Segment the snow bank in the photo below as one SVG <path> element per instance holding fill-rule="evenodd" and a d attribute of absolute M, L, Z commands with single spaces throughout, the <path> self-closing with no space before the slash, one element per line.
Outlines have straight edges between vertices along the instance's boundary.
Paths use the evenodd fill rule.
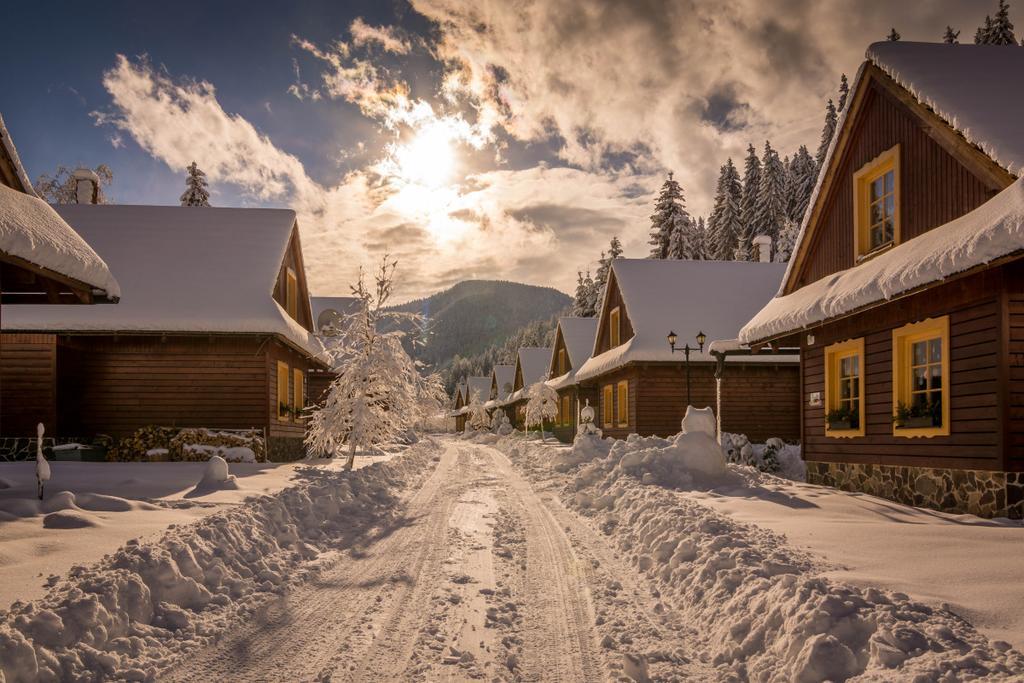
<path fill-rule="evenodd" d="M 778 438 L 770 438 L 763 444 L 752 444 L 746 435 L 723 432 L 721 436 L 721 443 L 728 463 L 754 467 L 763 472 L 767 472 L 794 481 L 806 481 L 806 465 L 802 458 L 800 445 L 787 444 Z"/>
<path fill-rule="evenodd" d="M 161 538 L 145 544 L 133 540 L 93 567 L 76 567 L 44 598 L 31 604 L 15 603 L 0 622 L 0 679 L 9 683 L 40 680 L 151 680 L 178 655 L 212 641 L 235 617 L 251 614 L 268 595 L 280 593 L 314 567 L 307 564 L 324 550 L 341 547 L 360 530 L 385 522 L 396 513 L 396 496 L 400 489 L 424 476 L 437 450 L 429 441 L 408 450 L 405 455 L 349 473 L 321 470 L 309 481 L 206 518 L 197 523 L 168 529 Z"/>
<path fill-rule="evenodd" d="M 643 481 L 680 485 L 702 476 L 713 480 L 744 479 L 734 472 L 707 476 L 705 468 L 718 473 L 725 463 L 710 456 L 715 452 L 703 439 L 709 435 L 695 431 L 675 439 L 639 438 L 615 442 L 604 459 L 597 459 L 564 479 L 563 500 L 613 540 L 622 554 L 649 583 L 659 603 L 654 610 L 676 609 L 701 638 L 703 651 L 694 654 L 717 668 L 721 679 L 771 681 L 913 680 L 917 681 L 1009 678 L 1024 671 L 1024 656 L 1001 641 L 990 642 L 956 614 L 913 600 L 901 593 L 846 585 L 823 576 L 827 568 L 787 544 L 783 536 L 757 526 L 741 523 L 664 486 L 644 485 Z M 508 441 L 499 444 L 517 464 L 536 470 L 549 467 L 550 450 L 540 444 Z"/>

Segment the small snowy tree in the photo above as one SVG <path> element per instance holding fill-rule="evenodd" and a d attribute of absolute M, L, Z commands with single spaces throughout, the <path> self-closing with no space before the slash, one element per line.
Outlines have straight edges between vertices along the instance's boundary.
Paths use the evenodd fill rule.
<path fill-rule="evenodd" d="M 489 428 L 490 424 L 490 420 L 481 395 L 479 391 L 474 391 L 470 398 L 468 405 L 467 418 L 467 426 L 474 430 L 485 430 Z"/>
<path fill-rule="evenodd" d="M 657 259 L 664 259 L 668 257 L 669 244 L 673 233 L 679 225 L 690 222 L 690 217 L 684 207 L 684 198 L 681 186 L 673 177 L 673 173 L 670 171 L 656 202 L 655 212 L 651 217 L 651 237 L 649 242 L 652 246 L 650 257 Z"/>
<path fill-rule="evenodd" d="M 733 260 L 740 237 L 744 231 L 741 208 L 743 200 L 743 189 L 738 172 L 730 158 L 721 168 L 716 191 L 713 208 L 708 220 L 706 241 L 709 260 Z"/>
<path fill-rule="evenodd" d="M 792 221 L 798 224 L 802 223 L 803 218 L 809 204 L 810 198 L 817 180 L 818 170 L 814 160 L 805 146 L 801 145 L 797 152 L 794 156 L 790 166 L 791 178 L 787 209 L 787 217 Z"/>
<path fill-rule="evenodd" d="M 345 469 L 352 469 L 357 449 L 372 448 L 405 436 L 425 418 L 438 412 L 446 398 L 440 378 L 435 374 L 424 376 L 402 345 L 403 332 L 397 330 L 382 332 L 385 323 L 403 320 L 421 321 L 419 315 L 390 312 L 385 309 L 391 296 L 396 262 L 385 255 L 375 278 L 375 290 L 368 289 L 361 268 L 356 284 L 351 287 L 353 295 L 362 300 L 362 305 L 326 330 L 323 337 L 326 359 L 337 375 L 329 388 L 322 406 L 311 410 L 309 428 L 305 442 L 313 453 L 332 456 L 345 444 L 350 451 Z"/>
<path fill-rule="evenodd" d="M 590 316 L 596 315 L 603 299 L 605 287 L 607 283 L 608 278 L 612 261 L 621 257 L 623 253 L 622 243 L 617 236 L 613 236 L 609 244 L 609 251 L 600 253 L 599 264 L 592 285 L 591 293 L 592 297 L 591 312 Z"/>
<path fill-rule="evenodd" d="M 984 24 L 977 29 L 974 39 L 975 44 L 989 44 L 993 21 L 991 17 L 987 15 L 984 20 Z"/>
<path fill-rule="evenodd" d="M 954 31 L 951 26 L 947 25 L 945 32 L 943 36 L 943 42 L 947 44 L 959 44 L 958 38 L 960 34 L 960 30 Z"/>
<path fill-rule="evenodd" d="M 43 174 L 38 177 L 34 187 L 37 194 L 48 203 L 55 204 L 73 204 L 78 203 L 76 180 L 74 176 L 74 171 L 61 164 L 54 175 Z M 112 170 L 105 164 L 101 164 L 92 169 L 101 182 L 97 188 L 97 203 L 104 204 L 108 202 L 103 192 L 103 188 L 108 186 L 112 183 L 113 175 Z"/>
<path fill-rule="evenodd" d="M 209 207 L 209 192 L 207 186 L 206 174 L 198 167 L 194 160 L 186 169 L 188 174 L 186 178 L 186 189 L 180 198 L 181 206 L 196 207 Z"/>
<path fill-rule="evenodd" d="M 895 42 L 901 40 L 901 34 L 893 27 L 890 31 L 886 38 L 887 41 L 891 42 Z"/>
<path fill-rule="evenodd" d="M 837 113 L 833 101 L 829 98 L 826 108 L 826 115 L 818 148 L 815 159 L 818 170 L 822 168 L 836 128 L 837 120 Z"/>
<path fill-rule="evenodd" d="M 527 391 L 527 401 L 524 412 L 524 422 L 527 432 L 532 425 L 539 425 L 542 442 L 545 438 L 543 428 L 544 420 L 552 420 L 557 416 L 558 396 L 557 392 L 546 384 L 546 377 L 530 386 Z"/>
<path fill-rule="evenodd" d="M 592 317 L 596 314 L 594 308 L 594 299 L 593 290 L 595 285 L 588 269 L 585 275 L 578 271 L 578 282 L 572 307 L 572 315 L 575 317 Z"/>
<path fill-rule="evenodd" d="M 787 219 L 784 224 L 776 244 L 774 258 L 775 262 L 787 262 L 791 257 L 799 231 L 799 224 L 792 220 Z"/>
<path fill-rule="evenodd" d="M 1017 45 L 1013 30 L 1014 26 L 1010 20 L 1008 14 L 1008 5 L 1006 0 L 999 0 L 998 9 L 988 28 L 985 44 L 994 45 Z"/>
<path fill-rule="evenodd" d="M 841 113 L 844 109 L 849 95 L 849 86 L 847 77 L 844 72 L 841 76 L 839 91 L 839 95 L 837 111 Z"/>

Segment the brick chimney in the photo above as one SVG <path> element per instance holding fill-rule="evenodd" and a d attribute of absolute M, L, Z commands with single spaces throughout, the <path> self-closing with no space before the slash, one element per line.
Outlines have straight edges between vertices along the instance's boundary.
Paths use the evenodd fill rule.
<path fill-rule="evenodd" d="M 100 180 L 97 174 L 93 171 L 89 169 L 80 167 L 74 170 L 72 176 L 74 180 L 76 202 L 80 204 L 99 204 L 99 194 Z"/>
<path fill-rule="evenodd" d="M 753 238 L 753 243 L 758 257 L 758 261 L 764 263 L 771 262 L 771 254 L 772 240 L 770 236 L 766 235 L 759 235 Z"/>

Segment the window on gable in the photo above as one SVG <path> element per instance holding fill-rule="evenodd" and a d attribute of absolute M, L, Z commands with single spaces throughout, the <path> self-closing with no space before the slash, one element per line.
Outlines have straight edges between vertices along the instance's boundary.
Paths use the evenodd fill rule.
<path fill-rule="evenodd" d="M 949 318 L 945 316 L 907 325 L 893 331 L 893 435 L 905 437 L 924 436 L 946 436 L 950 434 L 949 359 Z"/>
<path fill-rule="evenodd" d="M 291 415 L 292 407 L 290 400 L 289 383 L 289 369 L 288 364 L 278 360 L 277 365 L 277 383 L 278 419 L 282 421 L 288 421 Z"/>
<path fill-rule="evenodd" d="M 864 386 L 864 339 L 860 338 L 831 345 L 825 349 L 825 432 L 827 436 L 838 437 L 850 437 L 863 436 L 865 432 Z"/>
<path fill-rule="evenodd" d="M 613 427 L 614 413 L 614 386 L 610 384 L 604 386 L 602 392 L 602 415 L 604 427 L 609 428 Z"/>
<path fill-rule="evenodd" d="M 861 258 L 899 242 L 900 236 L 900 221 L 899 200 L 900 186 L 899 145 L 895 145 L 854 173 L 854 214 L 856 257 Z"/>
<path fill-rule="evenodd" d="M 620 321 L 621 315 L 619 307 L 614 307 L 609 314 L 609 338 L 610 348 L 617 347 L 621 342 L 621 330 Z"/>
<path fill-rule="evenodd" d="M 560 348 L 558 352 L 558 363 L 557 367 L 558 371 L 558 376 L 564 375 L 567 371 L 566 362 L 566 354 L 564 348 Z"/>
<path fill-rule="evenodd" d="M 296 320 L 298 319 L 298 286 L 296 273 L 292 268 L 288 268 L 286 272 L 286 308 L 289 315 Z"/>

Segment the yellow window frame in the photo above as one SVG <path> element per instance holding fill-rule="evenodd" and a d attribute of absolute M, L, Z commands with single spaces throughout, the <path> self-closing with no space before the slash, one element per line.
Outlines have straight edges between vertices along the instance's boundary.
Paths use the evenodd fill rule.
<path fill-rule="evenodd" d="M 298 286 L 296 273 L 290 266 L 286 270 L 286 305 L 288 314 L 294 319 L 298 320 Z"/>
<path fill-rule="evenodd" d="M 626 379 L 617 383 L 617 425 L 620 427 L 629 427 L 629 384 Z"/>
<path fill-rule="evenodd" d="M 305 375 L 302 369 L 293 369 L 293 409 L 296 413 L 296 418 L 300 417 L 300 413 L 305 407 Z"/>
<path fill-rule="evenodd" d="M 825 421 L 825 436 L 837 438 L 851 438 L 864 436 L 866 419 L 865 406 L 865 347 L 863 338 L 857 338 L 830 345 L 825 350 L 825 399 L 824 403 Z M 857 406 L 858 412 L 858 427 L 849 429 L 830 429 L 827 417 L 829 412 L 838 408 L 840 403 L 841 381 L 841 361 L 853 357 L 858 358 L 858 370 L 857 374 L 858 386 Z"/>
<path fill-rule="evenodd" d="M 853 178 L 854 240 L 856 259 L 868 258 L 901 243 L 901 209 L 900 144 L 885 151 L 854 173 Z M 891 171 L 893 175 L 893 236 L 892 241 L 874 248 L 870 246 L 871 211 L 870 187 L 873 182 Z"/>
<path fill-rule="evenodd" d="M 893 366 L 892 370 L 893 400 L 892 408 L 894 417 L 899 403 L 910 405 L 912 389 L 912 376 L 913 360 L 911 355 L 913 343 L 939 338 L 941 342 L 940 376 L 941 380 L 942 424 L 938 426 L 913 428 L 899 427 L 893 421 L 893 436 L 904 438 L 946 436 L 950 436 L 950 351 L 949 316 L 943 316 L 939 318 L 931 318 L 893 330 L 892 342 Z"/>
<path fill-rule="evenodd" d="M 557 362 L 558 376 L 562 376 L 567 372 L 566 365 L 566 353 L 564 348 L 560 348 L 558 351 L 558 360 Z"/>
<path fill-rule="evenodd" d="M 281 406 L 285 406 L 290 409 L 289 372 L 289 367 L 286 362 L 277 361 L 277 415 L 279 421 L 290 421 L 291 418 L 290 411 Z"/>
<path fill-rule="evenodd" d="M 621 312 L 620 307 L 614 307 L 609 314 L 609 340 L 610 348 L 615 348 L 621 344 Z"/>
<path fill-rule="evenodd" d="M 602 413 L 603 423 L 606 428 L 610 428 L 614 426 L 614 389 L 612 384 L 603 386 L 602 403 Z"/>

